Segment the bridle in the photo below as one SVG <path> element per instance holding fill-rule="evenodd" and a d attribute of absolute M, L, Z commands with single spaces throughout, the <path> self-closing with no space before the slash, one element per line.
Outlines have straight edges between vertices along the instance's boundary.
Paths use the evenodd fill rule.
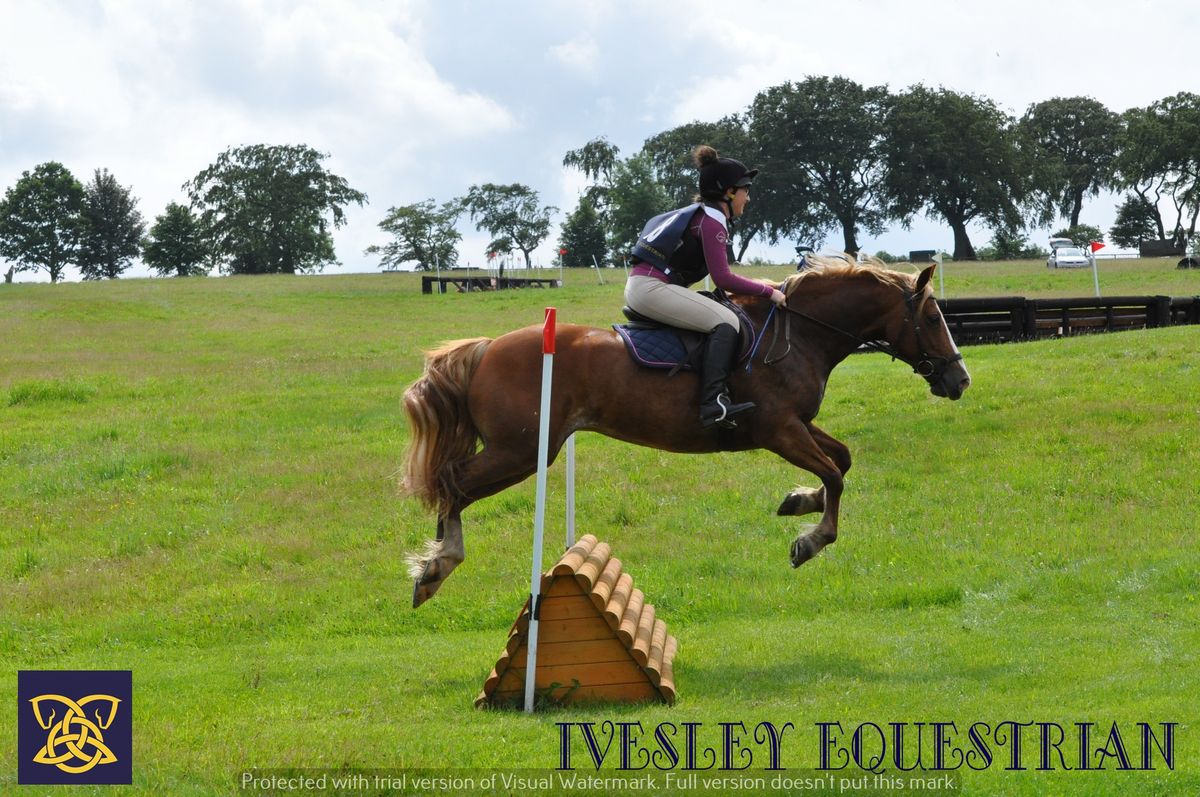
<path fill-rule="evenodd" d="M 942 357 L 929 354 L 920 325 L 920 312 L 930 295 L 925 291 L 919 296 L 906 288 L 901 288 L 905 303 L 905 321 L 912 328 L 920 355 L 915 361 L 906 357 L 885 341 L 868 340 L 787 305 L 773 305 L 763 329 L 770 324 L 777 306 L 786 311 L 783 321 L 783 333 L 787 346 L 784 352 L 776 357 L 771 356 L 778 341 L 780 324 L 775 324 L 772 340 L 763 359 L 764 365 L 770 366 L 782 360 L 791 351 L 790 320 L 793 315 L 858 343 L 861 348 L 883 353 L 910 366 L 916 374 L 920 375 L 931 385 L 940 380 L 949 366 L 964 359 L 960 352 L 951 357 Z"/>

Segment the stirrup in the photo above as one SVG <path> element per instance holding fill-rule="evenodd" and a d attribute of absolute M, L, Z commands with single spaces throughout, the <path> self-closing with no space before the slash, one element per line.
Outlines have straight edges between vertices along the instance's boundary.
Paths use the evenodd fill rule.
<path fill-rule="evenodd" d="M 750 401 L 738 404 L 730 404 L 730 397 L 725 393 L 719 393 L 713 402 L 720 409 L 720 414 L 713 417 L 706 417 L 705 408 L 711 408 L 711 404 L 702 407 L 700 420 L 703 428 L 708 429 L 715 425 L 725 429 L 732 429 L 737 428 L 737 421 L 732 417 L 756 409 L 756 405 Z"/>

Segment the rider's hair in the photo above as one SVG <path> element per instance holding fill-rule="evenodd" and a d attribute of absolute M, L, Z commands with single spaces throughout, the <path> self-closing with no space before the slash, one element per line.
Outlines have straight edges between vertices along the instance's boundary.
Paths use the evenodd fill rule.
<path fill-rule="evenodd" d="M 709 164 L 715 164 L 719 156 L 717 150 L 709 145 L 699 145 L 693 151 L 692 155 L 695 166 L 699 169 Z"/>
<path fill-rule="evenodd" d="M 695 147 L 692 153 L 692 157 L 694 164 L 698 170 L 703 170 L 707 166 L 715 165 L 718 161 L 719 157 L 718 151 L 710 145 L 700 145 Z M 693 196 L 693 202 L 719 202 L 724 200 L 723 192 L 702 191 Z"/>

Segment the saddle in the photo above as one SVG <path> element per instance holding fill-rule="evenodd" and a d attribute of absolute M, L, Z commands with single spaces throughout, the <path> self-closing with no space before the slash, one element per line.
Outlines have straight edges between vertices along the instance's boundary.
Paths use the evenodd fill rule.
<path fill-rule="evenodd" d="M 700 358 L 707 333 L 673 327 L 640 314 L 625 305 L 621 310 L 629 321 L 624 324 L 614 324 L 613 328 L 622 339 L 632 360 L 640 366 L 653 369 L 669 370 L 671 375 L 679 371 L 699 370 Z M 739 319 L 739 345 L 734 367 L 744 364 L 750 357 L 754 335 L 753 323 L 741 307 L 729 301 L 723 292 L 702 292 L 702 294 L 733 310 Z"/>

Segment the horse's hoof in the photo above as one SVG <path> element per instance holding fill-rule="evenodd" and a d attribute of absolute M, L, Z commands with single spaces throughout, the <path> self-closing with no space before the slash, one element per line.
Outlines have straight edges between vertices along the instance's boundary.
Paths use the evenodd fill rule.
<path fill-rule="evenodd" d="M 777 516 L 798 516 L 821 510 L 823 507 L 816 494 L 812 492 L 794 492 L 787 495 L 777 510 Z"/>
<path fill-rule="evenodd" d="M 797 568 L 812 558 L 815 554 L 814 545 L 805 537 L 801 537 L 793 541 L 790 552 L 790 559 L 793 568 Z"/>
<path fill-rule="evenodd" d="M 414 609 L 418 607 L 433 596 L 436 592 L 441 582 L 427 583 L 423 583 L 419 581 L 414 581 L 413 600 L 412 604 Z"/>

